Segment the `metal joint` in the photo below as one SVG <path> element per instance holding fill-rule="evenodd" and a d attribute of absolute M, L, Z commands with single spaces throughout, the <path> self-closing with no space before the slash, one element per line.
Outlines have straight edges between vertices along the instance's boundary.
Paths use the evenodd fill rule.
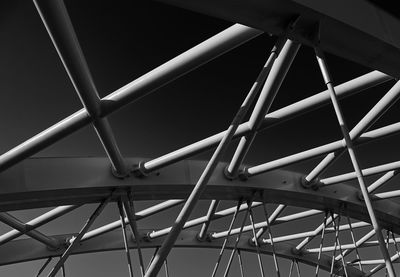
<path fill-rule="evenodd" d="M 250 176 L 248 171 L 248 167 L 245 167 L 240 171 L 238 176 L 240 180 L 245 181 L 247 181 L 249 179 L 249 175 Z"/>
<path fill-rule="evenodd" d="M 302 177 L 301 178 L 300 183 L 303 188 L 308 189 L 318 190 L 322 183 L 319 178 L 316 178 L 310 181 L 306 180 L 306 177 L 304 176 Z"/>
<path fill-rule="evenodd" d="M 133 166 L 133 170 L 131 170 L 132 175 L 139 178 L 147 177 L 149 174 L 149 173 L 145 167 L 145 161 L 142 161 L 138 164 Z"/>

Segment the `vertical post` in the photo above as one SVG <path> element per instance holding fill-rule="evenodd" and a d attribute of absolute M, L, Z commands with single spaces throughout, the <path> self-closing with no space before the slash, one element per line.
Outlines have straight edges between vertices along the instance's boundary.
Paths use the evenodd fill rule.
<path fill-rule="evenodd" d="M 376 218 L 373 208 L 364 179 L 353 145 L 352 141 L 339 104 L 331 79 L 325 60 L 323 53 L 319 48 L 315 48 L 317 60 L 319 65 L 326 85 L 328 89 L 338 122 L 340 126 L 343 136 L 345 140 L 348 152 L 354 169 L 356 173 L 357 178 L 365 203 L 368 212 L 374 229 L 375 230 L 380 247 L 390 277 L 395 277 L 396 275 L 392 264 L 390 258 L 389 254 L 385 246 L 384 238 L 383 238 L 380 227 Z"/>

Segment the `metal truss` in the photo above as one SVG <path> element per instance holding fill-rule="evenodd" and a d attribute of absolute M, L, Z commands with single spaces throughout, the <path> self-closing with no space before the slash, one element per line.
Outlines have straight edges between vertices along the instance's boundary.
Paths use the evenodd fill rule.
<path fill-rule="evenodd" d="M 289 21 L 270 52 L 266 62 L 246 96 L 229 126 L 221 132 L 154 159 L 128 158 L 122 156 L 107 118 L 111 113 L 240 45 L 262 34 L 262 31 L 236 24 L 174 58 L 105 97 L 100 98 L 67 12 L 62 0 L 34 0 L 35 5 L 84 108 L 0 156 L 0 221 L 14 229 L 0 236 L 0 266 L 39 259 L 47 259 L 42 268 L 38 269 L 38 277 L 46 268 L 52 259 L 60 257 L 47 275 L 54 276 L 61 270 L 65 276 L 65 262 L 70 255 L 125 249 L 129 276 L 135 276 L 130 249 L 136 249 L 142 277 L 156 276 L 164 266 L 166 277 L 176 269 L 168 269 L 167 258 L 173 247 L 205 248 L 220 249 L 214 268 L 210 264 L 210 276 L 228 276 L 236 255 L 242 276 L 254 276 L 254 271 L 246 272 L 241 253 L 256 253 L 260 276 L 267 276 L 263 263 L 268 255 L 272 256 L 274 268 L 270 271 L 281 277 L 280 258 L 291 260 L 290 277 L 295 270 L 300 277 L 302 264 L 313 266 L 317 277 L 322 269 L 333 276 L 371 276 L 385 268 L 388 276 L 396 276 L 394 264 L 400 257 L 398 247 L 400 228 L 400 205 L 390 199 L 400 196 L 399 190 L 375 193 L 395 176 L 400 168 L 400 161 L 394 161 L 368 168 L 361 168 L 355 147 L 400 132 L 400 122 L 373 129 L 373 124 L 400 98 L 400 82 L 396 83 L 350 131 L 342 112 L 339 100 L 391 80 L 391 76 L 375 71 L 336 86 L 332 82 L 327 62 L 316 35 L 313 45 L 327 90 L 275 111 L 269 110 L 302 43 L 294 40 L 298 16 Z M 323 145 L 258 165 L 245 165 L 246 155 L 258 133 L 330 103 L 333 107 L 344 138 Z M 28 158 L 90 123 L 94 127 L 108 158 Z M 80 231 L 74 234 L 45 235 L 38 227 L 88 203 L 99 203 Z M 170 227 L 145 230 L 140 227 L 140 220 L 156 215 L 179 205 L 181 209 L 176 219 L 171 221 Z M 321 174 L 345 152 L 349 154 L 353 168 L 351 172 L 335 176 L 320 178 Z M 89 229 L 109 202 L 117 202 L 119 220 L 97 228 Z M 59 206 L 25 224 L 8 211 Z M 306 175 L 283 170 L 285 166 L 324 155 L 319 164 Z M 320 223 L 306 231 L 278 234 L 274 226 L 288 226 L 294 222 L 306 222 L 311 218 Z M 199 200 L 211 202 L 205 216 L 189 219 Z M 379 247 L 379 258 L 372 260 L 363 260 L 361 249 Z M 135 201 L 162 200 L 163 202 L 140 211 L 135 211 Z M 211 149 L 215 149 L 209 161 L 190 160 L 194 155 Z M 222 162 L 232 141 L 239 140 L 234 156 L 227 162 Z M 142 252 L 145 248 L 156 248 L 155 252 L 146 268 Z M 223 218 L 230 218 L 230 224 L 214 230 L 215 223 Z M 222 271 L 222 259 L 226 249 L 231 251 L 228 263 Z M 286 213 L 288 206 L 305 208 L 302 212 Z M 380 178 L 369 185 L 365 177 L 379 174 Z M 237 203 L 230 208 L 218 209 L 221 202 Z M 358 180 L 358 188 L 343 182 Z M 270 203 L 279 205 L 273 211 L 267 209 Z M 29 239 L 16 239 L 25 234 Z M 359 230 L 367 230 L 361 238 Z"/>

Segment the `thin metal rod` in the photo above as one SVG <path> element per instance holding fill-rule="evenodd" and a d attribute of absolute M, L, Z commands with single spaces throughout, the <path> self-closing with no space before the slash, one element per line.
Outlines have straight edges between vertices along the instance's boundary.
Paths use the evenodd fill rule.
<path fill-rule="evenodd" d="M 118 200 L 117 204 L 121 223 L 121 227 L 124 244 L 126 257 L 127 259 L 129 275 L 131 277 L 133 277 L 133 273 L 132 262 L 131 260 L 129 247 L 126 232 L 126 226 L 124 218 L 125 218 L 124 212 L 123 205 L 121 200 Z"/>
<path fill-rule="evenodd" d="M 349 133 L 351 141 L 353 141 L 359 137 L 363 133 L 379 119 L 400 97 L 400 82 L 397 82 L 378 102 L 373 108 L 368 111 L 368 112 Z M 316 178 L 334 162 L 345 150 L 340 150 L 338 151 L 329 153 L 305 178 L 306 181 L 311 182 Z"/>
<path fill-rule="evenodd" d="M 219 162 L 227 149 L 239 125 L 243 120 L 255 96 L 254 94 L 248 94 L 231 123 L 224 137 L 213 154 L 205 169 L 201 175 L 198 181 L 189 196 L 173 225 L 170 232 L 167 236 L 162 245 L 155 258 L 151 264 L 149 269 L 146 273 L 145 277 L 155 277 L 159 271 L 163 263 L 178 237 L 196 204 L 205 189 L 207 184 Z"/>
<path fill-rule="evenodd" d="M 169 259 L 166 259 L 164 263 L 165 272 L 165 276 L 168 277 L 169 277 L 168 263 L 167 260 Z"/>
<path fill-rule="evenodd" d="M 324 91 L 317 94 L 285 107 L 270 113 L 265 116 L 260 130 L 272 127 L 276 125 L 330 103 L 329 91 Z M 192 156 L 206 150 L 210 149 L 218 144 L 224 136 L 227 131 L 224 131 L 199 141 L 157 158 L 146 162 L 143 169 L 147 172 L 152 172 L 168 165 Z M 339 97 L 346 97 L 366 89 L 377 85 L 392 79 L 393 78 L 376 71 L 375 71 L 344 83 L 335 87 Z M 234 137 L 240 137 L 250 133 L 250 127 L 248 122 L 240 125 Z M 0 170 L 1 168 L 1 156 L 0 158 Z"/>
<path fill-rule="evenodd" d="M 300 277 L 301 277 L 300 268 L 299 264 L 297 259 L 295 259 L 295 263 L 297 272 L 297 276 Z"/>
<path fill-rule="evenodd" d="M 344 148 L 343 140 L 338 140 L 333 142 L 313 148 L 297 153 L 280 158 L 275 160 L 251 167 L 245 168 L 245 172 L 247 177 L 251 177 L 257 175 L 279 168 L 295 163 L 307 160 L 318 156 L 324 154 Z M 395 134 L 400 132 L 400 122 L 398 122 L 393 124 L 363 133 L 359 138 L 355 140 L 355 145 L 362 145 L 383 137 Z M 344 180 L 342 180 L 333 182 L 333 181 L 328 184 L 335 184 Z M 373 174 L 383 172 L 380 171 Z M 355 175 L 350 178 L 355 178 Z M 329 180 L 324 180 L 324 182 Z"/>
<path fill-rule="evenodd" d="M 140 267 L 141 275 L 144 276 L 145 274 L 144 264 L 143 259 L 141 248 L 140 237 L 138 230 L 136 221 L 134 216 L 135 212 L 134 204 L 132 194 L 130 190 L 127 194 L 127 196 L 128 200 L 123 198 L 123 201 L 124 209 L 128 219 L 130 228 L 133 236 L 136 242 Z"/>
<path fill-rule="evenodd" d="M 232 207 L 227 209 L 216 212 L 211 220 L 215 220 L 223 218 L 232 214 L 236 211 L 236 207 Z M 205 223 L 207 220 L 207 216 L 197 218 L 187 221 L 184 226 L 184 229 L 196 226 Z M 151 232 L 151 233 L 147 235 L 152 239 L 155 238 L 166 235 L 170 232 L 172 227 L 168 227 L 163 229 Z M 227 235 L 227 231 L 223 231 L 223 235 L 220 236 L 220 233 L 214 233 L 210 234 L 210 238 L 214 239 L 217 238 L 223 237 Z M 245 211 L 248 207 L 247 208 L 247 204 L 242 204 L 239 209 L 239 212 Z M 253 202 L 251 207 L 256 207 L 261 205 L 263 203 L 259 202 Z M 234 229 L 232 234 L 236 234 L 238 231 L 238 229 Z"/>
<path fill-rule="evenodd" d="M 147 267 L 146 268 L 145 272 L 147 272 L 148 269 L 155 256 L 159 249 L 159 247 L 156 247 L 154 252 L 149 262 Z"/>
<path fill-rule="evenodd" d="M 145 209 L 135 214 L 135 221 L 143 219 L 160 212 L 180 204 L 184 202 L 184 200 L 168 200 L 163 202 Z M 81 240 L 82 242 L 89 239 L 93 238 L 121 227 L 121 222 L 118 220 L 100 227 L 88 232 L 83 236 Z M 125 218 L 125 223 L 129 222 L 129 218 Z"/>
<path fill-rule="evenodd" d="M 69 205 L 67 206 L 61 206 L 53 209 L 31 220 L 24 224 L 25 228 L 21 231 L 20 231 L 16 229 L 9 231 L 6 233 L 0 236 L 0 245 L 1 245 L 18 237 L 23 235 L 30 230 L 35 229 L 61 216 L 79 207 L 81 205 Z"/>
<path fill-rule="evenodd" d="M 350 230 L 351 237 L 356 251 L 356 254 L 357 260 L 361 261 L 361 257 L 359 253 L 358 248 L 356 244 L 355 236 L 353 231 L 352 224 L 348 215 L 347 216 L 347 220 Z M 359 261 L 359 268 L 362 272 L 363 270 L 361 263 Z M 342 252 L 341 253 L 342 258 L 344 256 Z"/>
<path fill-rule="evenodd" d="M 287 206 L 283 204 L 280 204 L 274 211 L 268 219 L 266 227 L 262 227 L 257 231 L 256 238 L 259 239 L 264 233 L 268 228 L 268 222 L 272 225 L 274 224 L 277 218 L 284 210 Z M 263 205 L 267 205 L 264 203 L 263 201 Z M 266 210 L 266 207 L 265 208 Z"/>
<path fill-rule="evenodd" d="M 137 100 L 202 65 L 252 39 L 262 34 L 262 31 L 238 24 L 236 24 L 163 64 L 151 71 L 110 94 L 102 99 L 102 117 L 108 115 L 122 107 Z M 30 156 L 40 151 L 59 140 L 91 123 L 93 119 L 88 115 L 85 109 L 81 109 L 70 116 L 59 122 L 35 136 L 31 138 L 0 156 L 0 172 Z M 370 75 L 375 80 L 362 79 L 351 84 L 357 85 L 355 90 L 384 82 L 392 78 L 380 72 L 374 72 Z"/>
<path fill-rule="evenodd" d="M 81 239 L 84 234 L 90 227 L 98 216 L 104 209 L 111 199 L 111 195 L 108 198 L 101 203 L 100 204 L 93 213 L 88 219 L 76 237 L 75 237 L 69 241 L 70 244 L 66 250 L 62 255 L 60 259 L 48 275 L 48 277 L 54 277 L 63 265 L 68 258 L 71 253 L 81 240 Z"/>
<path fill-rule="evenodd" d="M 126 167 L 123 159 L 110 126 L 106 118 L 100 118 L 101 114 L 101 101 L 93 80 L 88 66 L 74 30 L 63 0 L 34 0 L 35 5 L 63 64 L 78 95 L 87 112 L 93 120 L 93 124 L 100 140 L 109 158 L 114 169 L 118 175 L 122 176 L 126 175 Z"/>
<path fill-rule="evenodd" d="M 206 236 L 208 229 L 211 223 L 213 217 L 215 213 L 219 203 L 219 200 L 212 200 L 209 207 L 206 217 L 206 222 L 204 222 L 198 235 L 198 237 L 200 240 L 204 240 Z"/>
<path fill-rule="evenodd" d="M 317 210 L 309 210 L 307 211 L 301 212 L 281 217 L 276 219 L 274 223 L 270 225 L 276 225 L 285 223 L 305 218 L 316 215 L 321 213 L 321 211 Z M 213 233 L 209 236 L 213 239 L 217 239 L 223 237 L 227 235 L 227 231 L 221 231 L 223 232 Z M 267 228 L 267 224 L 266 221 L 264 221 L 255 224 L 256 229 L 261 228 Z M 248 225 L 243 228 L 243 232 L 247 232 L 251 231 L 252 227 L 251 225 Z M 237 228 L 232 230 L 232 234 L 236 234 L 239 233 L 240 229 L 241 228 Z M 264 242 L 269 243 L 271 242 L 268 240 L 264 240 Z M 274 238 L 274 242 L 277 242 L 276 238 Z"/>
<path fill-rule="evenodd" d="M 58 249 L 61 245 L 59 241 L 53 237 L 49 236 L 46 235 L 36 230 L 25 224 L 10 214 L 5 212 L 0 212 L 0 221 L 19 231 L 21 233 L 23 233 L 39 241 L 47 246 L 52 249 Z"/>
<path fill-rule="evenodd" d="M 337 239 L 338 235 L 338 230 L 336 230 L 335 225 L 335 218 L 333 213 L 331 211 L 330 215 L 331 221 L 332 222 L 335 229 L 334 249 L 334 250 L 331 261 L 330 276 L 330 277 L 333 276 L 333 272 L 335 267 L 335 258 L 336 252 L 338 241 Z"/>
<path fill-rule="evenodd" d="M 235 253 L 242 234 L 240 231 L 236 238 L 235 245 L 234 243 L 234 248 L 232 249 L 231 254 L 229 258 L 228 263 L 227 265 L 223 276 L 226 277 L 228 276 L 229 272 L 233 259 Z M 252 203 L 248 202 L 248 209 L 247 209 L 242 221 L 242 222 L 240 227 L 242 231 L 246 221 L 248 216 L 251 209 L 251 204 Z M 263 272 L 262 270 L 262 277 L 264 277 Z"/>
<path fill-rule="evenodd" d="M 241 201 L 238 201 L 238 203 L 234 214 L 230 223 L 228 231 L 228 235 L 225 238 L 219 253 L 216 264 L 215 265 L 211 276 L 214 277 L 215 277 L 216 274 L 220 263 L 228 240 L 230 236 L 230 233 L 232 229 L 234 223 L 236 219 L 241 205 Z M 248 206 L 246 204 L 246 210 L 248 210 Z"/>
<path fill-rule="evenodd" d="M 328 218 L 326 224 L 327 225 L 323 224 L 319 225 L 316 229 L 310 232 L 311 234 L 309 235 L 301 242 L 296 246 L 296 250 L 299 251 L 305 247 L 311 240 L 321 233 L 323 229 L 327 226 L 332 223 L 332 222 L 337 216 L 337 214 L 332 215 L 334 216 Z M 296 234 L 293 235 L 296 236 Z M 297 236 L 299 235 L 298 233 Z"/>
<path fill-rule="evenodd" d="M 363 243 L 362 245 L 356 247 L 359 248 L 374 247 L 379 245 L 378 241 L 376 240 L 372 241 L 368 241 Z M 355 250 L 354 243 L 350 243 L 352 244 L 343 244 L 341 245 L 342 249 L 347 250 Z M 327 246 L 322 248 L 322 252 L 332 252 L 334 251 L 334 247 L 332 246 Z M 306 250 L 309 253 L 315 253 L 319 252 L 319 248 L 310 248 Z M 389 239 L 389 243 L 391 244 L 395 244 L 397 242 L 400 242 L 400 238 L 396 238 L 396 241 L 394 241 L 391 239 Z M 341 255 L 339 255 L 334 259 L 338 260 L 341 259 Z M 344 253 L 344 256 L 349 255 Z"/>
<path fill-rule="evenodd" d="M 244 271 L 242 258 L 240 249 L 237 250 L 237 255 L 238 259 L 239 267 L 241 275 L 241 277 L 244 277 Z"/>
<path fill-rule="evenodd" d="M 349 254 L 356 248 L 361 246 L 365 243 L 372 237 L 375 235 L 375 231 L 374 229 L 370 231 L 370 232 L 365 235 L 355 243 L 354 247 L 349 248 L 344 251 L 343 255 L 345 256 Z M 341 258 L 341 254 L 340 256 L 336 257 L 336 259 L 340 259 Z"/>
<path fill-rule="evenodd" d="M 323 229 L 321 233 L 321 237 L 319 249 L 318 256 L 318 260 L 315 272 L 315 276 L 318 277 L 319 270 L 320 266 L 320 262 L 322 251 L 322 250 L 324 239 L 326 227 L 326 224 L 328 213 L 326 210 L 323 223 Z"/>
<path fill-rule="evenodd" d="M 393 162 L 380 165 L 364 169 L 361 171 L 364 177 L 369 176 L 394 170 L 400 169 L 400 161 L 395 161 L 397 162 Z M 320 183 L 325 186 L 327 185 L 331 185 L 355 179 L 357 179 L 357 175 L 356 172 L 349 172 L 351 173 L 347 173 L 331 177 L 328 177 L 320 180 Z"/>
<path fill-rule="evenodd" d="M 36 273 L 36 277 L 39 277 L 40 275 L 45 269 L 50 262 L 51 262 L 52 258 L 53 257 L 49 257 L 42 266 L 39 270 L 37 274 Z"/>
<path fill-rule="evenodd" d="M 292 277 L 293 270 L 294 264 L 294 260 L 292 260 L 291 263 L 289 270 L 289 274 L 288 277 Z"/>
<path fill-rule="evenodd" d="M 65 265 L 62 265 L 61 269 L 62 271 L 62 277 L 66 277 Z"/>
<path fill-rule="evenodd" d="M 250 134 L 241 138 L 229 165 L 228 164 L 227 173 L 232 176 L 236 176 L 239 168 L 247 153 L 266 114 L 269 110 L 277 92 L 288 70 L 280 70 L 280 67 L 274 66 L 275 60 L 277 64 L 282 65 L 282 63 L 277 60 L 280 52 L 284 46 L 284 43 L 288 43 L 287 39 L 280 36 L 271 51 L 268 59 L 256 80 L 251 89 L 258 92 L 261 91 L 256 104 L 250 117 L 249 126 L 251 130 Z M 295 55 L 287 62 L 292 63 Z"/>
<path fill-rule="evenodd" d="M 268 234 L 270 240 L 272 251 L 275 268 L 277 276 L 278 277 L 280 277 L 280 273 L 279 266 L 275 250 L 275 246 L 272 233 L 271 227 L 271 223 L 269 220 L 269 218 L 265 203 L 263 201 L 263 210 L 265 218 L 267 224 L 267 228 Z M 257 236 L 253 234 L 255 238 Z M 258 242 L 256 239 L 255 242 L 256 240 L 258 244 Z M 254 224 L 253 225 L 254 227 Z"/>
<path fill-rule="evenodd" d="M 259 243 L 258 239 L 255 239 L 254 242 L 255 246 L 256 246 L 258 262 L 260 270 L 261 276 L 263 277 L 265 276 L 264 271 L 263 264 L 262 262 L 260 250 Z M 249 216 L 252 227 L 253 237 L 256 238 L 256 230 L 254 225 L 254 221 L 253 212 L 251 208 L 249 208 Z"/>
<path fill-rule="evenodd" d="M 364 200 L 373 227 L 376 232 L 377 237 L 380 244 L 380 248 L 383 256 L 385 260 L 386 265 L 390 277 L 395 277 L 396 275 L 394 271 L 393 266 L 390 260 L 390 257 L 386 248 L 384 242 L 380 227 L 376 218 L 368 192 L 365 184 L 364 177 L 359 164 L 348 129 L 346 124 L 340 107 L 338 101 L 334 88 L 332 84 L 329 72 L 326 64 L 325 59 L 321 50 L 317 48 L 316 51 L 317 60 L 319 65 L 326 85 L 329 91 L 336 116 L 346 143 L 347 148 L 352 164 L 356 174 L 357 178 Z"/>
<path fill-rule="evenodd" d="M 347 269 L 346 266 L 346 262 L 345 262 L 343 253 L 340 241 L 339 234 L 339 230 L 338 226 L 340 226 L 341 215 L 339 213 L 338 218 L 338 220 L 337 225 L 334 220 L 332 221 L 333 225 L 333 226 L 336 230 L 335 237 L 336 242 L 337 240 L 337 245 L 338 245 L 341 256 L 342 264 L 343 269 L 346 277 L 348 277 Z M 334 254 L 333 256 L 335 256 Z M 334 260 L 335 262 L 335 259 Z"/>

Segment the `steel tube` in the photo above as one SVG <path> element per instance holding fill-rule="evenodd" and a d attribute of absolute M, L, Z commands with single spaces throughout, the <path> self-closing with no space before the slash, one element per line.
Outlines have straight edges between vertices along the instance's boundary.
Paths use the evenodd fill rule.
<path fill-rule="evenodd" d="M 0 213 L 0 221 L 19 231 L 20 232 L 25 234 L 39 241 L 47 246 L 51 249 L 58 249 L 60 246 L 60 242 L 54 238 L 50 236 L 47 236 L 40 232 L 28 226 L 10 214 L 6 213 L 7 212 L 4 212 Z"/>
<path fill-rule="evenodd" d="M 374 241 L 367 241 L 362 244 L 363 245 L 357 246 L 357 248 L 372 247 L 380 245 L 378 244 L 380 243 L 376 240 Z M 326 246 L 322 248 L 322 252 L 330 252 L 334 250 L 334 247 L 332 246 Z M 355 249 L 355 245 L 353 244 L 344 244 L 343 246 L 342 244 L 342 249 Z M 307 249 L 307 252 L 311 253 L 315 253 L 319 251 L 319 248 L 309 248 L 311 249 Z M 396 238 L 395 240 L 391 239 L 389 239 L 389 243 L 393 244 L 396 243 L 400 242 L 400 238 Z"/>
<path fill-rule="evenodd" d="M 368 111 L 368 112 L 350 132 L 349 134 L 352 141 L 356 139 L 378 120 L 400 97 L 400 82 L 397 82 L 378 102 L 373 108 Z M 316 178 L 344 152 L 343 150 L 335 152 L 329 153 L 305 178 L 306 181 L 311 182 Z"/>
<path fill-rule="evenodd" d="M 288 43 L 287 38 L 280 37 L 272 49 L 268 59 L 252 87 L 251 90 L 259 91 L 261 90 L 259 97 L 251 115 L 249 122 L 251 131 L 249 135 L 242 137 L 238 145 L 230 163 L 227 169 L 227 173 L 232 176 L 235 177 L 239 168 L 245 157 L 256 135 L 256 131 L 265 115 L 267 113 L 284 77 L 285 77 L 287 70 L 279 75 L 280 70 L 273 66 L 283 47 L 283 42 Z M 271 84 L 275 83 L 276 81 L 279 85 L 274 87 Z"/>
<path fill-rule="evenodd" d="M 400 161 L 395 161 L 397 162 L 393 162 L 381 165 L 368 168 L 362 170 L 363 177 L 364 176 L 369 176 L 394 170 L 396 170 L 400 168 Z M 347 173 L 335 176 L 322 179 L 320 181 L 322 185 L 331 185 L 347 181 L 354 179 L 358 178 L 357 177 L 355 172 L 349 172 L 351 173 Z"/>
<path fill-rule="evenodd" d="M 328 91 L 324 91 L 322 92 L 270 113 L 264 117 L 260 130 L 266 129 L 281 123 L 328 104 L 330 100 Z M 221 139 L 225 135 L 225 131 L 219 133 L 167 154 L 152 160 L 148 161 L 144 164 L 144 171 L 149 172 L 156 170 L 180 160 L 184 159 L 211 148 L 218 144 Z M 337 86 L 335 88 L 339 97 L 346 97 L 362 91 L 369 88 L 390 80 L 393 78 L 377 71 L 374 71 Z M 248 122 L 239 125 L 234 137 L 240 137 L 249 133 L 251 129 Z"/>
<path fill-rule="evenodd" d="M 25 230 L 34 229 L 39 227 L 65 214 L 75 209 L 80 206 L 74 206 L 71 205 L 67 206 L 61 206 L 51 210 L 51 211 L 47 212 L 44 214 L 24 224 L 26 226 Z M 21 236 L 26 233 L 25 232 L 14 229 L 0 236 L 0 245 L 19 237 L 20 236 Z"/>
<path fill-rule="evenodd" d="M 101 100 L 101 108 L 103 117 L 136 100 L 150 93 L 168 83 L 206 63 L 211 60 L 256 37 L 264 32 L 238 24 L 236 24 L 165 63 L 128 84 L 110 94 Z M 92 120 L 84 108 L 17 146 L 0 156 L 0 171 L 4 170 L 30 156 L 40 151 L 59 140 L 69 135 L 92 122 Z M 371 82 L 382 82 L 391 78 L 381 73 L 376 73 L 378 77 Z"/>
<path fill-rule="evenodd" d="M 179 204 L 183 203 L 183 200 L 168 200 L 161 203 L 148 208 L 138 212 L 135 215 L 135 220 L 138 220 L 143 219 L 154 214 L 165 210 L 171 207 L 173 207 Z M 100 235 L 111 231 L 121 227 L 121 221 L 118 220 L 100 227 L 88 232 L 82 237 L 81 241 L 84 241 L 95 237 Z M 129 220 L 126 216 L 125 221 L 125 223 L 129 223 Z"/>
<path fill-rule="evenodd" d="M 249 177 L 257 175 L 298 162 L 313 158 L 318 156 L 324 154 L 344 148 L 343 140 L 339 140 L 320 146 L 297 153 L 262 164 L 246 168 L 246 176 Z M 380 138 L 400 132 L 400 122 L 373 130 L 367 132 L 363 134 L 357 139 L 355 140 L 354 145 L 359 145 L 363 144 L 368 143 L 376 139 Z M 322 162 L 320 166 L 324 166 Z M 335 155 L 334 153 L 329 155 Z"/>
<path fill-rule="evenodd" d="M 165 260 L 183 228 L 195 206 L 200 198 L 216 168 L 220 160 L 225 153 L 239 125 L 243 120 L 255 96 L 253 93 L 249 93 L 246 97 L 232 121 L 225 135 L 219 144 L 205 168 L 175 221 L 169 234 L 168 234 L 146 273 L 145 277 L 156 277 L 162 265 Z"/>
<path fill-rule="evenodd" d="M 380 188 L 381 186 L 385 184 L 394 177 L 398 174 L 398 170 L 393 170 L 386 173 L 381 177 L 369 186 L 368 187 L 368 191 L 369 193 L 373 193 L 376 189 Z"/>
<path fill-rule="evenodd" d="M 198 237 L 200 240 L 204 240 L 208 229 L 210 225 L 212 219 L 215 213 L 219 203 L 219 200 L 212 200 L 212 202 L 210 204 L 206 217 L 207 217 L 206 222 L 204 222 L 199 232 Z"/>
<path fill-rule="evenodd" d="M 308 211 L 302 212 L 289 215 L 278 218 L 275 220 L 274 224 L 271 223 L 271 225 L 277 225 L 280 224 L 300 219 L 305 218 L 321 213 L 321 211 L 317 210 L 310 210 Z M 221 231 L 223 232 L 219 232 L 211 234 L 211 238 L 213 239 L 217 239 L 228 236 L 227 235 L 227 231 Z M 264 221 L 255 224 L 255 228 L 267 228 L 267 223 Z M 243 232 L 248 232 L 252 230 L 252 225 L 248 225 L 243 227 Z M 241 228 L 236 228 L 231 231 L 231 235 L 238 234 L 240 230 L 240 229 Z"/>
<path fill-rule="evenodd" d="M 94 122 L 93 123 L 99 138 L 109 158 L 116 173 L 120 176 L 126 175 L 126 167 L 123 159 L 110 126 L 106 118 L 100 118 L 101 112 L 100 98 L 92 78 L 90 71 L 79 43 L 67 11 L 65 6 L 63 0 L 34 0 L 35 5 L 53 43 L 75 89 L 82 103 Z"/>
<path fill-rule="evenodd" d="M 383 238 L 380 227 L 376 218 L 364 179 L 364 176 L 361 170 L 357 156 L 354 149 L 352 141 L 337 98 L 336 93 L 332 84 L 330 75 L 325 59 L 323 52 L 318 48 L 316 48 L 316 57 L 319 65 L 326 85 L 330 93 L 330 96 L 341 131 L 346 143 L 347 149 L 363 196 L 366 207 L 378 240 L 380 245 L 380 249 L 385 261 L 387 270 L 390 277 L 395 277 L 396 275 L 392 264 L 390 260 L 390 257 Z"/>
<path fill-rule="evenodd" d="M 81 239 L 85 233 L 90 227 L 101 212 L 102 212 L 109 202 L 111 198 L 111 196 L 107 198 L 107 199 L 100 203 L 100 204 L 91 215 L 81 229 L 77 236 L 72 238 L 69 242 L 70 244 L 66 250 L 60 258 L 60 259 L 48 275 L 48 277 L 54 277 L 60 269 L 62 267 L 63 267 L 65 262 L 68 258 L 74 248 L 80 243 Z"/>

